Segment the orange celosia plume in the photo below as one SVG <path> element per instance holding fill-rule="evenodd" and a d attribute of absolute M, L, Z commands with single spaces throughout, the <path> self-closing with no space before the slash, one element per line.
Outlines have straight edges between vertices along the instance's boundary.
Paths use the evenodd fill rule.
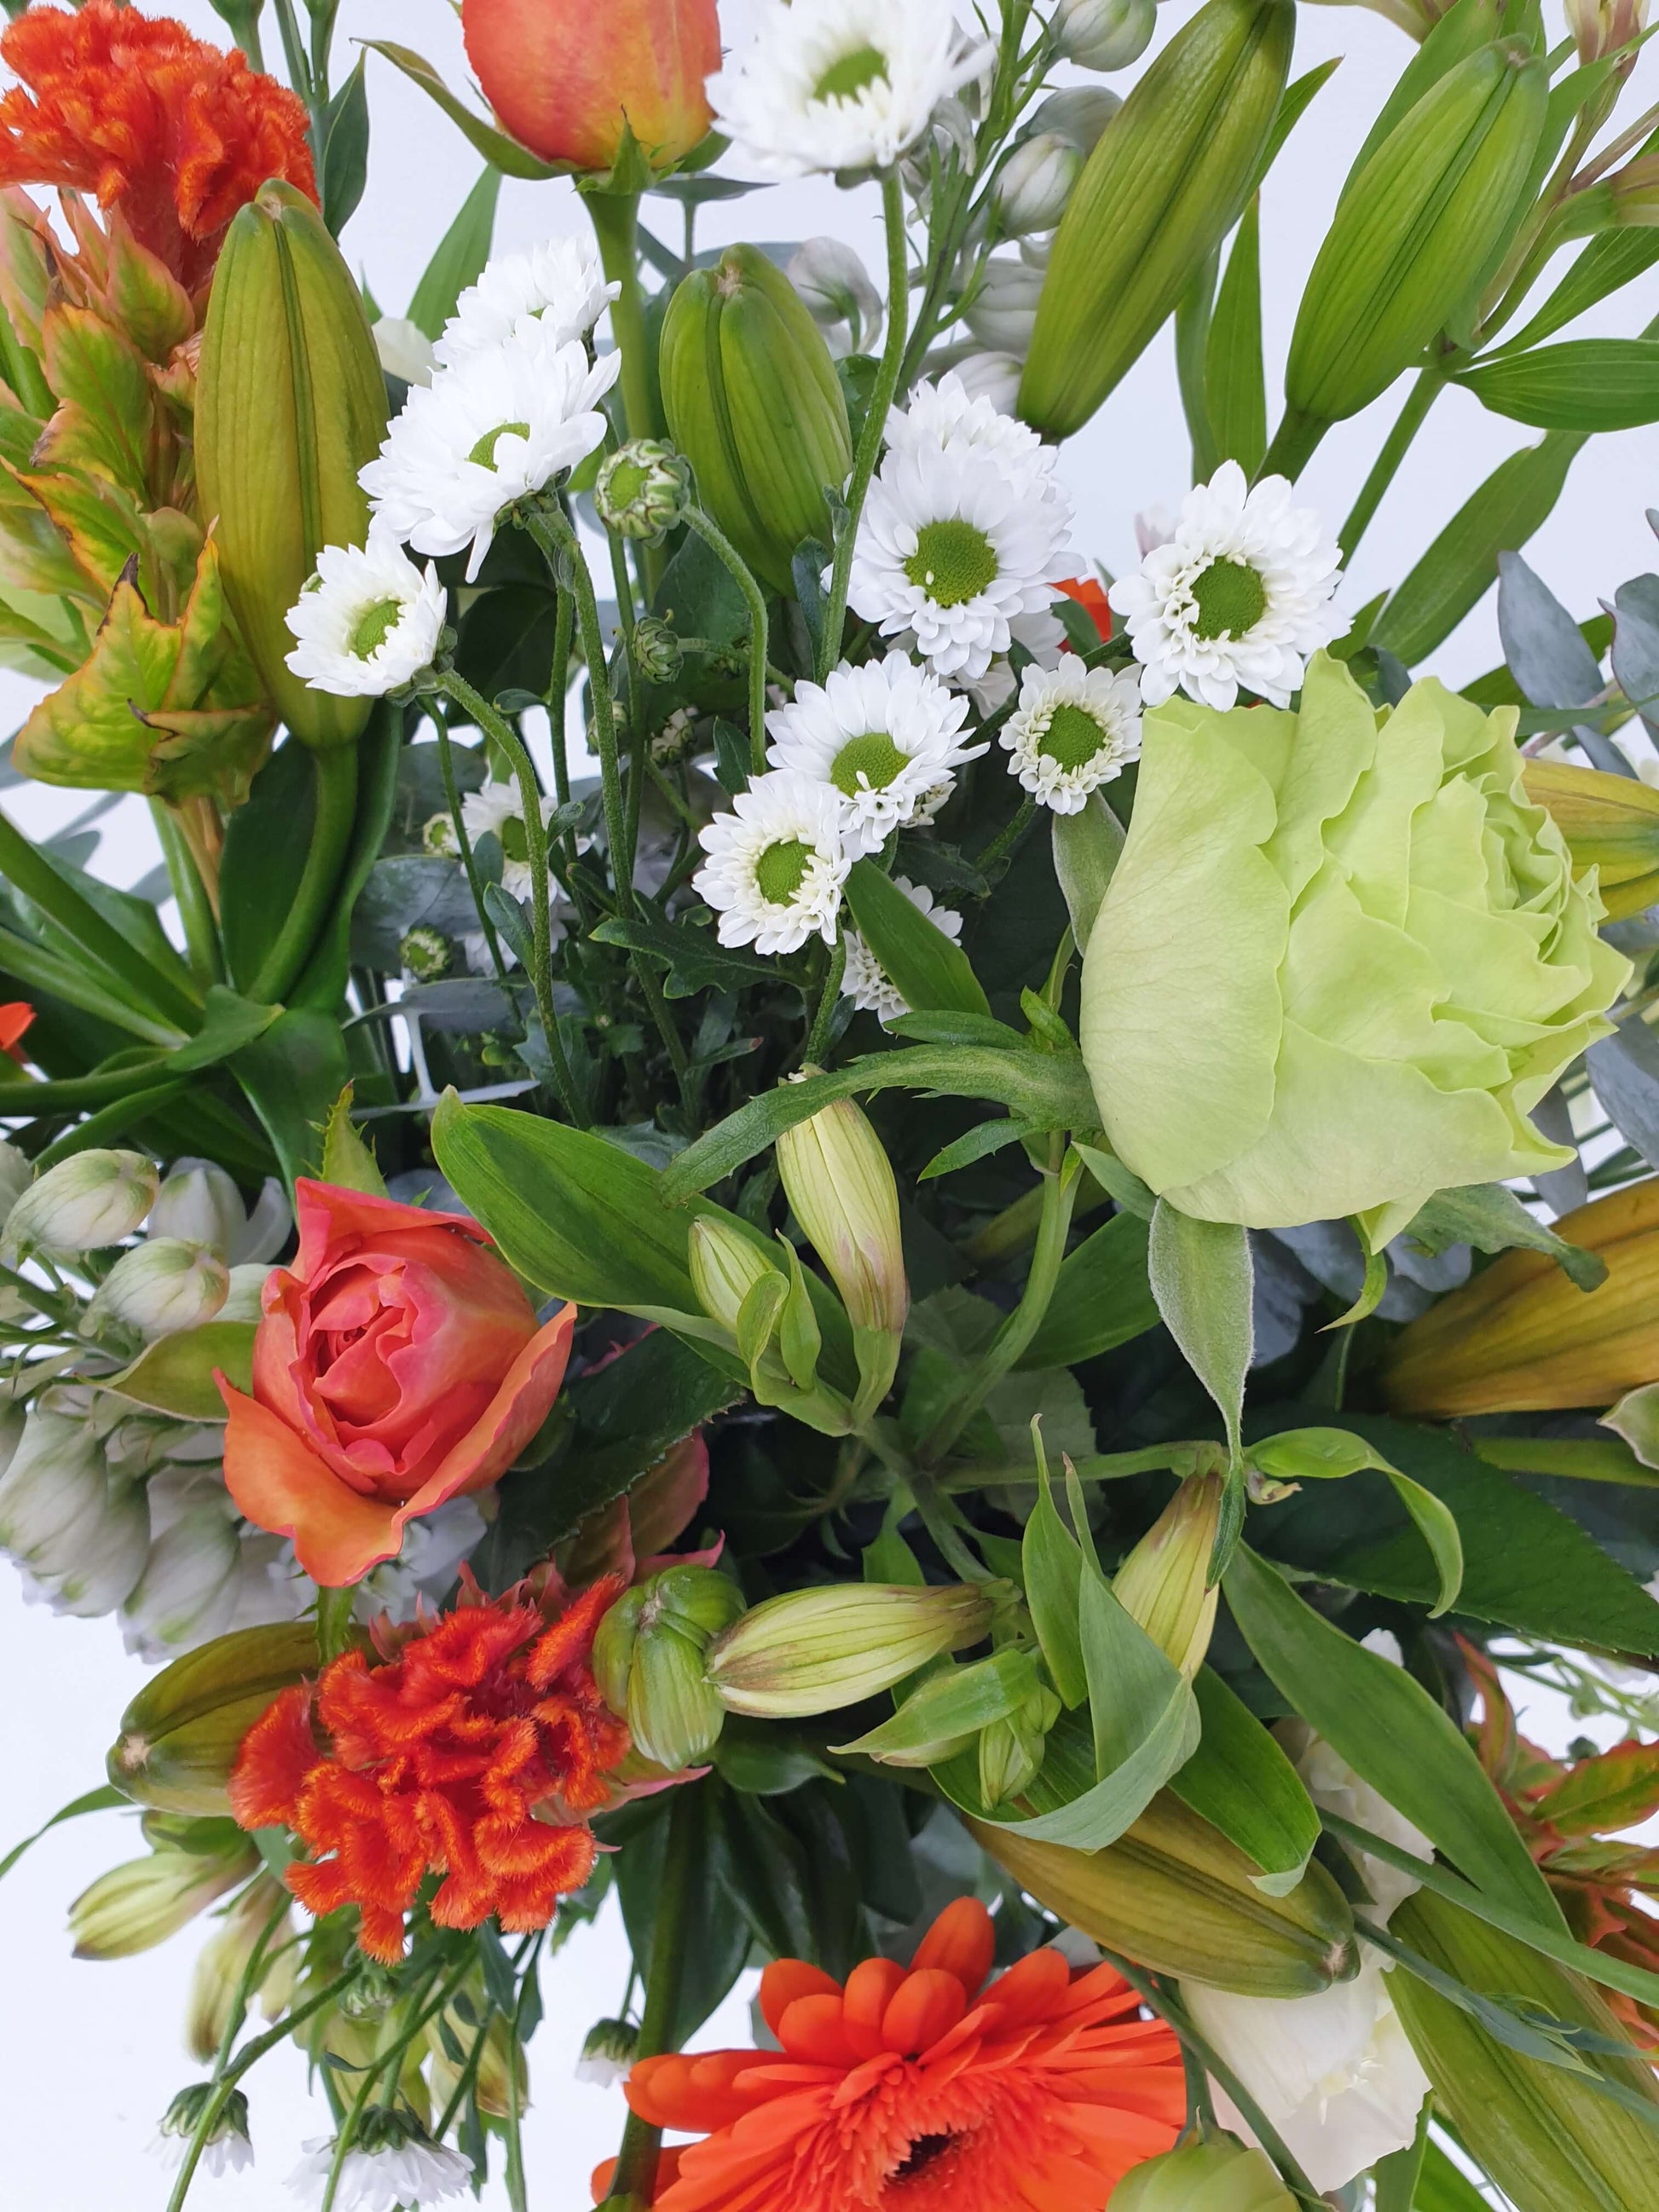
<path fill-rule="evenodd" d="M 106 210 L 118 204 L 131 232 L 193 293 L 210 276 L 225 228 L 267 179 L 281 178 L 317 197 L 303 104 L 275 80 L 252 71 L 240 50 L 228 53 L 196 38 L 174 19 L 148 17 L 109 0 L 90 0 L 74 15 L 46 5 L 31 7 L 0 35 L 0 57 L 23 82 L 0 96 L 0 185 L 47 184 L 92 192 Z"/>
<path fill-rule="evenodd" d="M 362 1948 L 388 1963 L 404 1955 L 406 1914 L 428 1872 L 446 1876 L 429 1908 L 437 1925 L 471 1929 L 494 1914 L 505 1931 L 526 1931 L 547 1925 L 561 1897 L 580 1887 L 591 1875 L 598 1846 L 582 1816 L 610 1801 L 609 1776 L 629 1751 L 628 1730 L 600 1698 L 590 1663 L 595 1629 L 624 1586 L 621 1577 L 605 1578 L 567 1603 L 556 1582 L 537 1601 L 524 1585 L 491 1604 L 470 1588 L 461 1605 L 415 1636 L 389 1663 L 375 1666 L 356 1650 L 333 1662 L 317 1684 L 285 1690 L 246 1737 L 229 1784 L 232 1808 L 243 1827 L 288 1826 L 314 1856 L 288 1869 L 291 1891 L 313 1913 L 359 1906 Z"/>
<path fill-rule="evenodd" d="M 659 2177 L 653 2212 L 1098 2212 L 1128 2169 L 1171 2148 L 1186 2117 L 1186 2091 L 1177 2040 L 1164 2023 L 1141 2018 L 1139 1999 L 1109 1966 L 1075 1973 L 1052 1948 L 1033 1952 L 988 1986 L 994 1926 L 982 1905 L 966 1898 L 947 1907 L 924 1940 L 908 1972 L 884 1957 L 865 1960 L 843 1984 L 801 1960 L 775 1961 L 762 1979 L 761 2008 L 783 2051 L 735 2051 L 647 2058 L 634 2065 L 626 2092 L 634 2112 L 651 2124 L 704 2134 L 705 2141 L 678 2148 Z M 601 2195 L 611 2177 L 601 2167 L 594 2185 Z"/>

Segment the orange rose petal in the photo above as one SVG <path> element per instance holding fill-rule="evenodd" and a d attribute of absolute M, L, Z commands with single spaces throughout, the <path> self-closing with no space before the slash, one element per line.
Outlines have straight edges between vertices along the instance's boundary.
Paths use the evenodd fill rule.
<path fill-rule="evenodd" d="M 778 2035 L 783 2014 L 799 1997 L 817 1995 L 842 1996 L 842 1985 L 823 1970 L 803 1960 L 781 1960 L 771 1962 L 763 1972 L 759 1996 L 762 2015 L 774 2035 Z"/>
<path fill-rule="evenodd" d="M 858 2057 L 843 2026 L 843 2000 L 839 1991 L 817 1994 L 798 1998 L 785 2008 L 775 2032 L 789 2057 L 803 2063 L 843 2068 L 853 2064 Z"/>
<path fill-rule="evenodd" d="M 889 2050 L 905 2055 L 916 2055 L 939 2041 L 961 2021 L 967 2008 L 966 1993 L 960 1977 L 940 1967 L 912 1971 L 888 2007 L 883 2021 L 883 2036 Z"/>
<path fill-rule="evenodd" d="M 518 1353 L 480 1420 L 453 1446 L 432 1476 L 400 1510 L 400 1520 L 427 1515 L 452 1498 L 493 1483 L 508 1468 L 544 1422 L 563 1381 L 578 1310 L 574 1304 L 565 1304 Z"/>
<path fill-rule="evenodd" d="M 955 1974 L 969 1998 L 976 1993 L 990 1972 L 995 1948 L 995 1928 L 987 1907 L 976 1899 L 965 1897 L 956 1899 L 941 1912 L 919 1946 L 912 1963 L 912 1971 L 939 1969 Z"/>
<path fill-rule="evenodd" d="M 335 1589 L 354 1583 L 400 1550 L 403 1523 L 413 1508 L 398 1510 L 353 1492 L 280 1419 L 220 1376 L 216 1377 L 228 1411 L 223 1468 L 227 1486 L 240 1511 L 259 1528 L 293 1539 L 301 1566 L 320 1585 Z"/>
<path fill-rule="evenodd" d="M 854 1968 L 846 1984 L 843 2015 L 847 2038 L 859 2060 L 871 2060 L 885 2050 L 881 2027 L 887 2009 L 905 1979 L 905 1971 L 896 1960 L 880 1957 L 866 1960 Z"/>

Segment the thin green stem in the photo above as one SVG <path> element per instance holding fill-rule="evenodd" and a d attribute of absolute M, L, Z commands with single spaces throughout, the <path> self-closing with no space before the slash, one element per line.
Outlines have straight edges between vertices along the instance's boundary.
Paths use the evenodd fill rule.
<path fill-rule="evenodd" d="M 822 1065 L 829 1046 L 830 1028 L 842 989 L 847 962 L 845 932 L 840 932 L 830 954 L 817 1006 L 803 1055 L 804 1065 Z"/>
<path fill-rule="evenodd" d="M 508 975 L 495 927 L 484 903 L 484 887 L 479 876 L 471 839 L 465 826 L 462 805 L 453 767 L 453 741 L 445 716 L 435 704 L 428 708 L 428 715 L 435 732 L 446 800 L 472 900 L 499 980 L 505 983 Z"/>
<path fill-rule="evenodd" d="M 290 1901 L 286 1893 L 267 1921 L 245 1964 L 226 2019 L 226 2024 L 216 2057 L 211 2078 L 216 2083 L 229 2063 L 233 2049 L 246 2021 L 249 2005 L 267 1966 L 268 1946 L 288 1915 Z"/>
<path fill-rule="evenodd" d="M 974 858 L 974 865 L 987 876 L 1010 855 L 1024 836 L 1034 818 L 1036 801 L 1027 793 L 1005 828 Z"/>
<path fill-rule="evenodd" d="M 884 437 L 887 416 L 897 389 L 908 325 L 908 253 L 902 191 L 896 172 L 889 170 L 881 178 L 888 254 L 888 337 L 857 450 L 841 530 L 838 533 L 817 659 L 817 678 L 822 684 L 840 657 L 845 626 L 852 564 L 861 515 Z"/>
<path fill-rule="evenodd" d="M 358 748 L 351 744 L 313 750 L 312 757 L 315 779 L 315 810 L 310 846 L 299 884 L 276 940 L 266 956 L 247 994 L 252 1000 L 269 1004 L 280 1003 L 301 976 L 333 904 L 356 823 L 358 778 Z"/>
<path fill-rule="evenodd" d="M 346 2160 L 356 2142 L 364 2114 L 376 2088 L 390 2068 L 398 2068 L 406 2051 L 430 2022 L 450 2004 L 471 1971 L 474 1961 L 471 1948 L 432 2000 L 397 2035 L 386 2049 L 375 2054 L 336 2137 L 334 2156 L 319 2212 L 333 2212 Z M 405 2012 L 418 2001 L 418 1988 L 404 2001 Z M 421 1987 L 429 1988 L 439 1970 L 434 1966 Z"/>
<path fill-rule="evenodd" d="M 659 433 L 652 382 L 643 294 L 639 277 L 638 244 L 639 198 L 633 194 L 590 192 L 584 195 L 607 279 L 621 287 L 619 296 L 611 305 L 611 326 L 622 356 L 621 386 L 629 437 L 650 438 Z"/>
<path fill-rule="evenodd" d="M 507 2059 L 507 2154 L 505 2179 L 511 2212 L 529 2212 L 524 2163 L 519 2069 L 523 2046 L 522 2027 L 525 2006 L 539 1953 L 539 1937 L 520 1984 L 518 2001 L 512 2023 L 512 2043 Z"/>
<path fill-rule="evenodd" d="M 758 777 L 766 769 L 766 738 L 765 724 L 769 629 L 764 596 L 757 580 L 731 540 L 701 507 L 688 504 L 684 518 L 690 527 L 707 544 L 728 570 L 745 600 L 750 623 L 749 696 L 751 770 Z"/>
<path fill-rule="evenodd" d="M 661 2055 L 678 2047 L 674 2033 L 692 1911 L 701 1893 L 704 1803 L 700 1784 L 680 1784 L 670 1814 L 663 1875 L 653 1928 L 646 2000 L 635 2053 L 636 2059 Z M 623 2137 L 610 2203 L 633 2201 L 647 2206 L 653 2202 L 662 2131 L 630 2113 Z"/>
<path fill-rule="evenodd" d="M 635 909 L 631 853 L 627 843 L 625 811 L 606 658 L 592 578 L 574 528 L 554 496 L 523 510 L 523 524 L 546 556 L 562 588 L 574 590 L 592 711 L 595 746 L 599 757 L 607 835 L 619 910 L 628 916 Z"/>
<path fill-rule="evenodd" d="M 569 666 L 575 617 L 573 594 L 556 586 L 556 607 L 554 643 L 547 696 L 556 799 L 561 807 L 569 803 L 570 788 L 566 722 L 569 684 Z"/>
<path fill-rule="evenodd" d="M 165 802 L 152 798 L 149 805 L 184 932 L 187 957 L 195 982 L 204 991 L 226 979 L 214 908 L 191 853 L 174 816 Z"/>
<path fill-rule="evenodd" d="M 1341 530 L 1339 543 L 1344 564 L 1349 562 L 1424 421 L 1445 384 L 1444 368 L 1437 364 L 1425 366 L 1418 376 Z"/>

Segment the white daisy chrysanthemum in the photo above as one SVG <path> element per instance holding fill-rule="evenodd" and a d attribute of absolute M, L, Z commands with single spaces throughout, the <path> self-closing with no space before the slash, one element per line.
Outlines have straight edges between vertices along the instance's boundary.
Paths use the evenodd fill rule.
<path fill-rule="evenodd" d="M 445 623 L 447 597 L 433 565 L 422 571 L 388 536 L 373 532 L 367 547 L 327 546 L 319 555 L 317 571 L 287 617 L 287 625 L 297 643 L 285 660 L 289 671 L 315 689 L 340 696 L 382 696 L 408 683 L 433 660 Z"/>
<path fill-rule="evenodd" d="M 536 319 L 556 346 L 587 337 L 610 302 L 618 297 L 620 284 L 607 282 L 595 246 L 577 236 L 547 240 L 526 252 L 499 257 L 488 264 L 477 283 L 461 293 L 454 313 L 434 349 L 438 364 L 451 367 L 478 352 L 506 343 L 514 336 L 522 318 Z"/>
<path fill-rule="evenodd" d="M 956 446 L 970 448 L 975 453 L 995 459 L 1012 477 L 1025 484 L 1036 477 L 1043 496 L 1053 499 L 1061 495 L 1038 433 L 1011 415 L 1000 410 L 989 395 L 973 392 L 959 370 L 952 369 L 933 381 L 922 381 L 913 389 L 904 406 L 890 409 L 884 433 L 888 456 L 930 449 L 943 453 Z"/>
<path fill-rule="evenodd" d="M 991 49 L 983 42 L 963 41 L 950 0 L 763 0 L 754 36 L 747 49 L 707 80 L 706 90 L 719 128 L 734 141 L 740 161 L 765 176 L 781 179 L 813 173 L 889 167 L 924 135 L 938 104 L 982 71 Z"/>
<path fill-rule="evenodd" d="M 428 387 L 412 390 L 377 457 L 359 472 L 381 527 L 421 552 L 444 556 L 472 547 L 466 579 L 476 580 L 503 510 L 545 487 L 587 456 L 604 439 L 607 423 L 599 404 L 620 374 L 621 356 L 615 352 L 591 365 L 581 343 L 555 343 L 553 334 L 532 319 L 522 320 L 510 339 L 441 371 Z"/>
<path fill-rule="evenodd" d="M 894 828 L 914 819 L 919 804 L 952 782 L 955 769 L 988 749 L 959 742 L 969 704 L 899 652 L 881 661 L 836 668 L 823 687 L 805 680 L 797 684 L 794 700 L 768 715 L 769 760 L 775 769 L 796 770 L 833 789 L 840 802 L 842 837 L 848 855 L 854 859 L 878 851 Z"/>
<path fill-rule="evenodd" d="M 843 885 L 851 864 L 840 832 L 841 799 L 833 787 L 797 771 L 778 769 L 760 776 L 699 835 L 708 857 L 694 879 L 695 887 L 720 916 L 719 939 L 726 945 L 753 945 L 763 955 L 796 951 L 813 933 L 835 943 Z"/>
<path fill-rule="evenodd" d="M 334 2199 L 334 2212 L 407 2212 L 407 2208 L 426 2207 L 470 2191 L 473 2179 L 472 2164 L 454 2149 L 432 2142 L 414 2120 L 396 2113 L 374 2115 L 382 2124 L 374 2130 L 371 2140 L 349 2150 L 343 2163 L 340 2184 Z M 289 2187 L 300 2197 L 320 2206 L 335 2159 L 335 2139 L 329 2137 L 309 2140 L 302 2147 L 306 2155 L 289 2178 Z M 366 2120 L 362 2133 L 369 2137 L 372 2132 Z"/>
<path fill-rule="evenodd" d="M 1026 791 L 1058 814 L 1081 812 L 1090 793 L 1139 757 L 1141 747 L 1140 694 L 1137 677 L 1131 672 L 1086 668 L 1079 655 L 1065 654 L 1054 670 L 1028 665 L 1022 678 L 1019 704 L 998 738 L 1011 756 L 1009 769 Z"/>
<path fill-rule="evenodd" d="M 1187 495 L 1171 538 L 1147 552 L 1139 570 L 1117 580 L 1108 595 L 1113 610 L 1124 617 L 1135 653 L 1144 666 L 1141 691 L 1148 706 L 1161 705 L 1180 690 L 1218 711 L 1231 708 L 1243 688 L 1282 708 L 1303 682 L 1305 658 L 1340 635 L 1346 625 L 1331 602 L 1340 579 L 1340 552 L 1315 510 L 1291 507 L 1291 486 L 1285 477 L 1267 477 L 1250 489 L 1240 465 L 1231 460 Z"/>
<path fill-rule="evenodd" d="M 1009 650 L 1015 620 L 1050 606 L 1052 578 L 1062 563 L 1071 516 L 1070 501 L 1054 479 L 1054 453 L 1044 447 L 1020 467 L 1012 465 L 1008 445 L 953 440 L 943 447 L 931 439 L 890 451 L 870 490 L 855 546 L 849 597 L 857 612 L 889 636 L 910 636 L 939 676 L 972 681 L 984 675 L 994 657 Z"/>
<path fill-rule="evenodd" d="M 884 1028 L 910 1010 L 908 1003 L 887 975 L 860 933 L 850 928 L 846 933 L 846 963 L 841 994 L 860 1010 L 874 1013 Z M 960 940 L 963 920 L 957 912 L 935 905 L 931 891 L 899 875 L 893 879 L 896 888 L 953 944 Z"/>

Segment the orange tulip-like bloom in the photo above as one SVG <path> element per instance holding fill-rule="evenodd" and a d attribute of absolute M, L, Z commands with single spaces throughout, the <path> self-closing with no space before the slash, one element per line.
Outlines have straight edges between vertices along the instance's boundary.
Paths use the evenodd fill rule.
<path fill-rule="evenodd" d="M 624 1586 L 620 1576 L 601 1581 L 573 1599 L 553 1577 L 521 1585 L 492 1604 L 469 1583 L 458 1609 L 421 1626 L 390 1662 L 374 1666 L 362 1650 L 349 1651 L 326 1668 L 318 1685 L 285 1689 L 245 1738 L 228 1784 L 232 1809 L 243 1827 L 286 1826 L 311 1849 L 312 1860 L 290 1865 L 285 1877 L 295 1896 L 314 1914 L 357 1905 L 362 1948 L 387 1963 L 404 1956 L 406 1915 L 428 1872 L 446 1876 L 429 1906 L 433 1922 L 446 1928 L 475 1928 L 493 1914 L 509 1933 L 546 1927 L 561 1897 L 581 1887 L 592 1872 L 598 1848 L 584 1816 L 613 1801 L 612 1773 L 629 1752 L 629 1731 L 600 1698 L 590 1663 L 595 1629 Z"/>
<path fill-rule="evenodd" d="M 884 1957 L 864 1961 L 843 1984 L 801 1960 L 775 1961 L 762 1978 L 761 2006 L 782 2054 L 749 2051 L 647 2058 L 635 2064 L 626 2091 L 633 2111 L 653 2125 L 706 2134 L 704 2142 L 679 2148 L 654 2212 L 1097 2212 L 1129 2168 L 1171 2148 L 1186 2118 L 1186 2090 L 1176 2039 L 1164 2023 L 1142 2018 L 1138 1998 L 1110 1966 L 1075 1973 L 1053 1948 L 1033 1952 L 988 1986 L 994 1927 L 983 1905 L 963 1898 L 936 1920 L 908 1971 Z"/>
<path fill-rule="evenodd" d="M 193 293 L 210 277 L 228 222 L 268 179 L 280 178 L 317 197 L 303 104 L 274 79 L 252 71 L 240 50 L 228 53 L 196 38 L 174 19 L 148 17 L 112 0 L 88 0 L 77 12 L 33 5 L 0 35 L 0 57 L 23 82 L 0 96 L 0 185 L 47 184 L 92 192 L 106 210 L 118 204 L 131 233 Z"/>
<path fill-rule="evenodd" d="M 629 129 L 652 167 L 659 170 L 681 159 L 705 137 L 714 120 L 704 91 L 704 79 L 720 66 L 720 45 L 716 0 L 607 0 L 598 9 L 588 0 L 461 0 L 465 51 L 480 86 L 504 127 L 542 159 L 596 172 L 613 165 Z"/>

